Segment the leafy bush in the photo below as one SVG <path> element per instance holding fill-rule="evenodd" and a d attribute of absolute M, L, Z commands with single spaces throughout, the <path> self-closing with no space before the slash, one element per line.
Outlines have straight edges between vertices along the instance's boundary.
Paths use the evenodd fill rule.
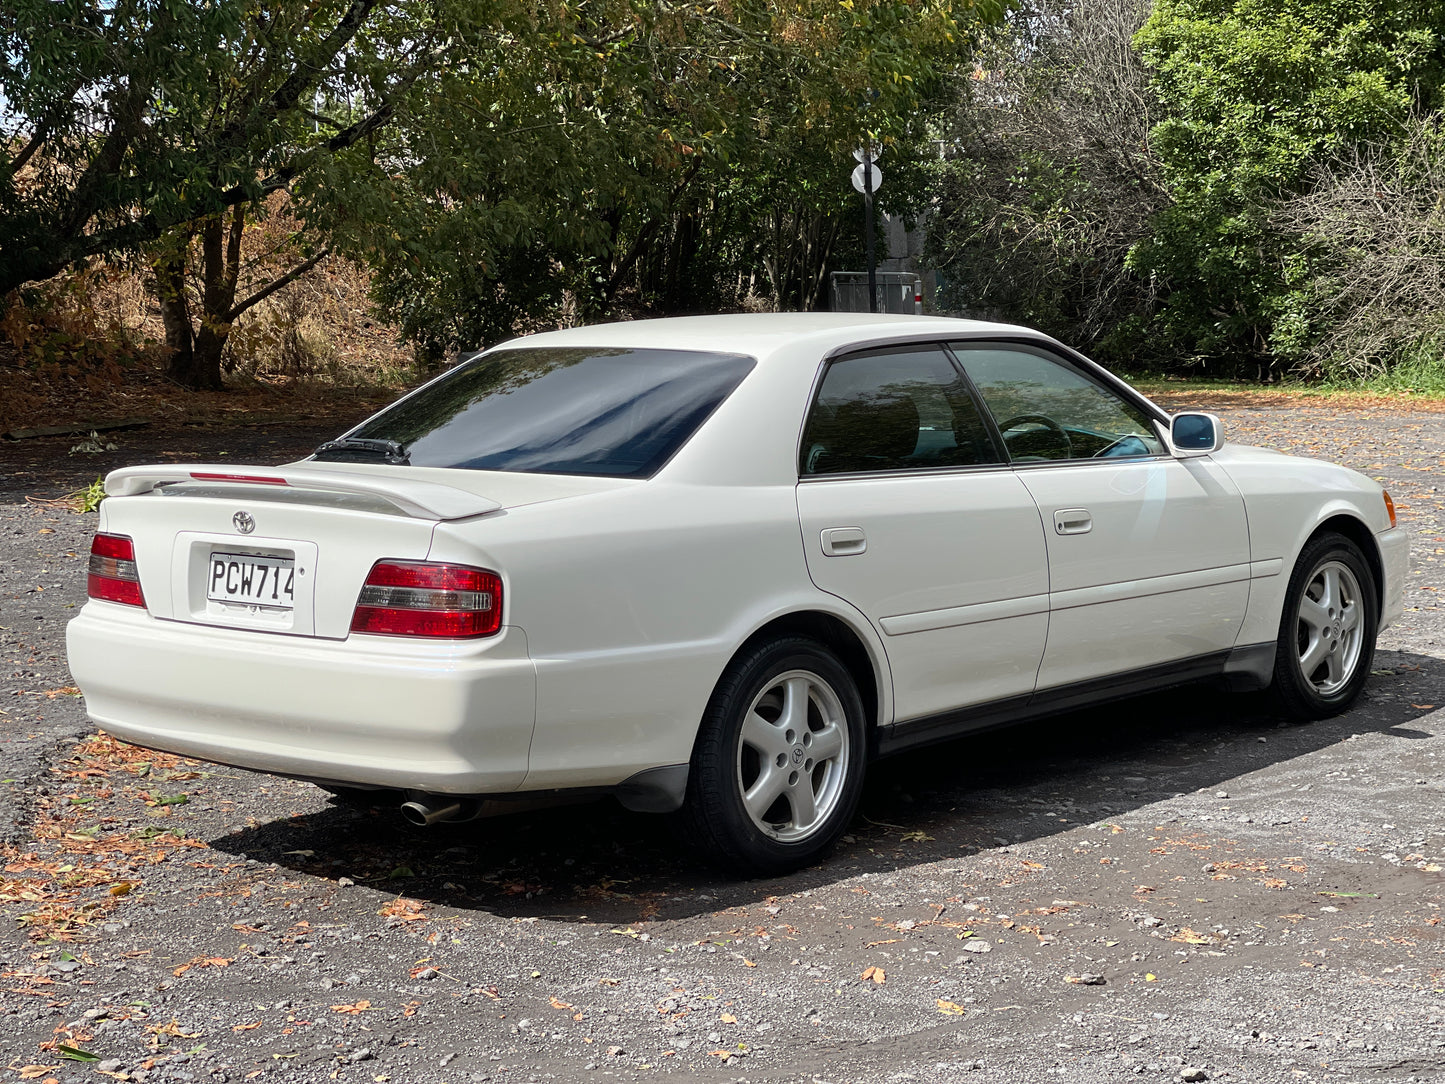
<path fill-rule="evenodd" d="M 1168 293 L 1158 326 L 1173 349 L 1216 367 L 1239 368 L 1254 362 L 1265 370 L 1288 366 L 1310 356 L 1322 312 L 1309 249 L 1273 215 L 1274 206 L 1314 187 L 1310 181 L 1362 143 L 1395 144 L 1410 114 L 1439 107 L 1445 66 L 1445 4 L 1438 0 L 1392 0 L 1364 5 L 1343 0 L 1161 0 L 1136 39 L 1165 114 L 1151 135 L 1174 204 L 1157 215 L 1150 236 L 1131 253 L 1130 266 L 1165 283 Z"/>

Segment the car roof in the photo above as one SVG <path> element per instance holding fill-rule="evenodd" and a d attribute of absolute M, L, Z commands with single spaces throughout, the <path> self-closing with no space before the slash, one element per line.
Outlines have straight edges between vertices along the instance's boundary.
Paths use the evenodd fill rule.
<path fill-rule="evenodd" d="M 983 335 L 1047 339 L 1037 331 L 1014 325 L 943 317 L 860 313 L 750 313 L 666 318 L 596 324 L 527 336 L 502 343 L 503 347 L 577 346 L 687 349 L 746 354 L 761 360 L 776 350 L 806 342 L 826 352 L 851 345 L 915 338 L 977 337 Z"/>

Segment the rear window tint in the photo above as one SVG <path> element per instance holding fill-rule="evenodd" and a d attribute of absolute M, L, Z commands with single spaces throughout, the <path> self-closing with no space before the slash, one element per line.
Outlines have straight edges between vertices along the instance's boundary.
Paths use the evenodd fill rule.
<path fill-rule="evenodd" d="M 398 442 L 411 465 L 517 472 L 646 477 L 658 471 L 753 368 L 755 359 L 732 354 L 656 349 L 552 348 L 509 349 L 479 356 L 363 423 L 349 437 Z"/>

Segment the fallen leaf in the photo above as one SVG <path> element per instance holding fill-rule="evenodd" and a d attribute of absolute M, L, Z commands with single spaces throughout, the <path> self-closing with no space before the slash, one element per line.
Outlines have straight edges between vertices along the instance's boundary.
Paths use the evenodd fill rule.
<path fill-rule="evenodd" d="M 722 1013 L 720 1016 L 720 1022 L 727 1024 L 735 1024 L 738 1022 L 738 1018 L 734 1015 L 730 1013 Z"/>
<path fill-rule="evenodd" d="M 198 956 L 173 970 L 173 976 L 178 977 L 191 968 L 205 968 L 210 967 L 225 968 L 235 961 L 231 958 L 209 957 Z"/>
<path fill-rule="evenodd" d="M 129 881 L 121 881 L 114 884 L 107 890 L 109 895 L 115 897 L 123 896 L 129 894 L 135 887 L 134 883 Z"/>
<path fill-rule="evenodd" d="M 422 913 L 423 905 L 421 901 L 403 898 L 399 896 L 377 913 L 402 922 L 421 921 L 427 917 Z"/>
<path fill-rule="evenodd" d="M 234 1032 L 238 1032 L 252 1030 L 261 1026 L 262 1021 L 259 1020 L 252 1023 L 232 1026 L 231 1030 Z"/>
<path fill-rule="evenodd" d="M 62 1067 L 58 1064 L 52 1065 L 46 1065 L 32 1064 L 24 1066 L 19 1069 L 19 1075 L 22 1080 L 36 1079 Z"/>
<path fill-rule="evenodd" d="M 921 830 L 911 830 L 903 834 L 901 838 L 902 842 L 916 842 L 920 843 L 925 842 L 936 841 L 934 837 Z"/>
<path fill-rule="evenodd" d="M 1147 973 L 1144 977 L 1146 982 L 1152 982 L 1157 981 L 1157 976 L 1152 973 Z"/>
<path fill-rule="evenodd" d="M 870 980 L 876 984 L 884 984 L 886 981 L 886 975 L 883 968 L 875 966 L 870 966 L 864 970 L 860 976 L 861 980 L 866 981 Z"/>
<path fill-rule="evenodd" d="M 1432 704 L 1411 704 L 1411 707 L 1420 710 L 1430 710 L 1436 706 Z"/>
<path fill-rule="evenodd" d="M 570 1011 L 574 1011 L 576 1007 L 571 1004 L 565 1002 L 554 996 L 550 998 L 550 1004 L 554 1009 Z"/>
<path fill-rule="evenodd" d="M 963 1006 L 953 1002 L 941 999 L 936 999 L 936 1005 L 939 1012 L 946 1015 L 957 1016 L 966 1015 L 967 1009 Z"/>
<path fill-rule="evenodd" d="M 340 1013 L 353 1014 L 358 1014 L 364 1011 L 372 1010 L 372 1006 L 369 1000 L 360 1000 L 352 1004 L 334 1005 L 331 1006 L 332 1011 Z"/>
<path fill-rule="evenodd" d="M 1169 939 L 1172 941 L 1182 943 L 1197 945 L 1213 943 L 1215 939 L 1211 935 L 1203 934 L 1186 927 L 1181 927 L 1177 933 Z"/>
<path fill-rule="evenodd" d="M 55 1048 L 63 1059 L 86 1063 L 97 1062 L 101 1060 L 99 1055 L 79 1048 L 66 1045 L 59 1045 Z"/>

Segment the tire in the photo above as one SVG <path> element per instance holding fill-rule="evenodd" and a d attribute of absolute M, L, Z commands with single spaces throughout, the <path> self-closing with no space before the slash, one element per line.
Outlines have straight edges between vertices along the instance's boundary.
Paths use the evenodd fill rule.
<path fill-rule="evenodd" d="M 710 860 L 730 872 L 746 876 L 776 875 L 798 869 L 826 853 L 849 824 L 861 793 L 867 760 L 865 711 L 854 680 L 836 656 L 821 643 L 802 637 L 781 637 L 750 648 L 733 661 L 716 688 L 703 717 L 690 768 L 686 798 L 676 824 L 689 846 L 700 846 Z"/>
<path fill-rule="evenodd" d="M 1375 648 L 1379 608 L 1374 577 L 1358 545 L 1342 535 L 1327 532 L 1310 540 L 1300 555 L 1288 584 L 1277 643 L 1273 688 L 1275 698 L 1285 713 L 1300 719 L 1321 719 L 1347 711 L 1357 698 L 1369 676 Z"/>

